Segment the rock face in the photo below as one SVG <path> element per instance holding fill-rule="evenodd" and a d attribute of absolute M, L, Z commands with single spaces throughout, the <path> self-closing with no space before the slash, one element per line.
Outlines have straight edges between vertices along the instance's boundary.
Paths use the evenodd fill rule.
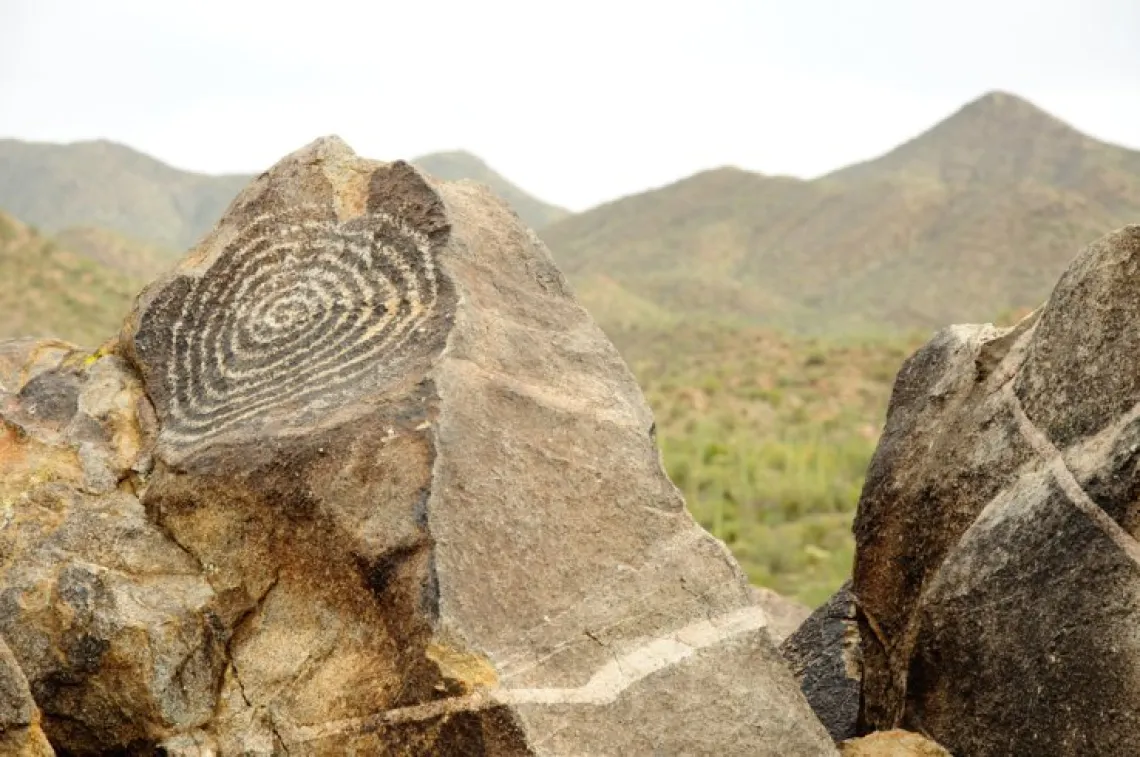
<path fill-rule="evenodd" d="M 884 434 L 871 466 L 856 520 L 857 552 L 854 578 L 865 657 L 863 728 L 887 729 L 898 724 L 930 734 L 956 755 L 1140 755 L 1140 550 L 1136 541 L 1140 524 L 1140 287 L 1140 225 L 1110 234 L 1084 250 L 1060 280 L 1047 305 L 1011 329 L 962 325 L 943 331 L 905 363 L 894 389 Z"/>
<path fill-rule="evenodd" d="M 90 357 L 56 343 L 11 343 L 0 348 L 1 486 L 0 628 L 54 747 L 69 754 L 144 753 L 159 747 L 177 755 L 342 754 L 522 755 L 657 754 L 829 755 L 836 752 L 766 634 L 767 617 L 725 547 L 697 526 L 660 466 L 649 409 L 617 353 L 574 299 L 542 244 L 488 191 L 470 183 L 435 183 L 406 164 L 362 161 L 337 139 L 323 139 L 285 159 L 245 189 L 216 228 L 173 272 L 144 290 L 118 338 Z M 25 695 L 6 717 L 18 728 L 33 728 L 36 717 Z"/>
<path fill-rule="evenodd" d="M 153 422 L 141 383 L 121 358 L 113 355 L 82 356 L 64 344 L 49 342 L 9 342 L 0 347 L 0 635 L 9 651 L 0 667 L 18 672 L 0 675 L 0 693 L 28 691 L 42 714 L 42 725 L 53 745 L 68 754 L 101 754 L 113 746 L 129 749 L 156 742 L 174 725 L 209 722 L 223 669 L 224 639 L 215 594 L 197 562 L 149 520 L 136 492 L 143 479 L 134 467 L 153 434 Z M 14 723 L 36 725 L 21 706 Z"/>
<path fill-rule="evenodd" d="M 55 754 L 40 726 L 40 714 L 23 673 L 8 647 L 0 640 L 0 755 L 23 755 L 27 757 L 45 757 Z"/>
<path fill-rule="evenodd" d="M 860 702 L 862 671 L 861 650 L 856 619 L 856 600 L 849 580 L 823 605 L 815 610 L 794 633 L 781 644 L 780 650 L 790 665 L 808 701 L 835 742 L 856 737 Z"/>

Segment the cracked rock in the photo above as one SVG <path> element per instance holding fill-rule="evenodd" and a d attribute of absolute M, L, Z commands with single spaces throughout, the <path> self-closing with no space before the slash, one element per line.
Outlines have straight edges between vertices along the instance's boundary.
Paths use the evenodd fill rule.
<path fill-rule="evenodd" d="M 54 344 L 0 346 L 0 376 L 7 429 L 0 453 L 13 520 L 0 535 L 18 550 L 15 562 L 0 564 L 0 626 L 39 706 L 48 739 L 73 754 L 156 749 L 179 755 L 360 754 L 501 755 L 663 754 L 830 755 L 837 753 L 767 635 L 768 618 L 725 546 L 698 527 L 661 468 L 647 405 L 617 352 L 579 305 L 541 242 L 489 190 L 469 182 L 438 182 L 405 163 L 382 164 L 357 158 L 340 140 L 329 137 L 292 154 L 247 186 L 215 229 L 171 272 L 145 289 L 117 339 L 87 358 Z"/>
<path fill-rule="evenodd" d="M 194 560 L 148 519 L 128 470 L 146 440 L 147 424 L 139 420 L 138 406 L 147 403 L 139 380 L 119 357 L 88 358 L 74 349 L 50 342 L 25 342 L 0 349 L 0 497 L 5 517 L 0 523 L 0 631 L 10 666 L 14 665 L 37 705 L 36 722 L 56 749 L 69 754 L 96 754 L 112 748 L 140 748 L 180 729 L 207 722 L 211 715 L 221 675 L 223 629 L 217 614 L 217 598 Z M 85 444 L 96 447 L 99 463 L 84 460 Z"/>
<path fill-rule="evenodd" d="M 857 545 L 854 580 L 864 660 L 862 729 L 906 728 L 931 735 L 955 755 L 1115 755 L 1140 753 L 1140 635 L 1140 599 L 1139 434 L 1140 396 L 1140 226 L 1129 226 L 1098 240 L 1079 255 L 1059 281 L 1047 304 L 1011 329 L 960 325 L 940 332 L 904 364 L 894 387 L 884 433 L 870 467 L 855 523 Z"/>

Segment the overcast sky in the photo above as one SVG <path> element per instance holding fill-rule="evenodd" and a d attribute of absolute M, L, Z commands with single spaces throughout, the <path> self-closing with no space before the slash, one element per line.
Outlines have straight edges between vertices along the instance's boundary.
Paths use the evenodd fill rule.
<path fill-rule="evenodd" d="M 1018 93 L 1096 137 L 1140 148 L 1140 0 L 848 0 L 552 1 L 289 0 L 0 0 L 0 136 L 49 141 L 106 138 L 125 143 L 179 167 L 208 172 L 256 172 L 319 135 L 337 133 L 365 156 L 393 160 L 456 147 L 471 150 L 529 192 L 576 210 L 720 165 L 810 177 L 880 154 L 992 88 Z"/>

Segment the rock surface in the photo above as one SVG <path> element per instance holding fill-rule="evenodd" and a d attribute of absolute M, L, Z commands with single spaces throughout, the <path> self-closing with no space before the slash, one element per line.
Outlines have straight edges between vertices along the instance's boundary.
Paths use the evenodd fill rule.
<path fill-rule="evenodd" d="M 841 757 L 951 757 L 951 754 L 938 744 L 921 735 L 902 730 L 895 730 L 875 732 L 864 737 L 848 740 L 841 744 Z"/>
<path fill-rule="evenodd" d="M 857 551 L 854 578 L 865 657 L 863 727 L 885 729 L 900 725 L 930 734 L 955 754 L 1140 755 L 1140 578 L 1140 456 L 1140 226 L 1130 226 L 1103 238 L 1082 251 L 1061 279 L 1047 304 L 1012 329 L 961 325 L 943 331 L 905 363 L 893 391 L 885 432 L 872 462 L 856 520 Z"/>
<path fill-rule="evenodd" d="M 316 141 L 259 177 L 237 198 L 224 219 L 172 272 L 144 290 L 118 338 L 90 356 L 50 341 L 0 344 L 0 556 L 0 628 L 54 747 L 67 754 L 144 753 L 160 748 L 173 755 L 357 754 L 510 755 L 663 754 L 830 755 L 836 751 L 768 637 L 767 616 L 726 548 L 695 524 L 659 463 L 649 409 L 618 354 L 574 299 L 542 244 L 488 191 L 474 184 L 433 182 L 407 164 L 365 162 L 335 138 Z"/>
<path fill-rule="evenodd" d="M 43 728 L 53 745 L 68 754 L 92 754 L 151 743 L 177 725 L 206 723 L 211 717 L 225 649 L 215 596 L 198 563 L 150 521 L 135 491 L 143 479 L 132 466 L 143 461 L 142 450 L 153 430 L 142 385 L 123 360 L 113 355 L 85 356 L 56 342 L 13 342 L 0 347 L 0 567 L 0 634 L 43 717 Z"/>
<path fill-rule="evenodd" d="M 31 757 L 45 757 L 55 754 L 40 726 L 40 715 L 26 678 L 8 647 L 0 639 L 0 755 Z"/>
<path fill-rule="evenodd" d="M 776 644 L 780 644 L 795 631 L 811 615 L 812 611 L 809 607 L 786 597 L 770 589 L 763 587 L 753 587 L 752 591 L 755 601 L 764 611 L 769 619 L 767 629 L 770 636 Z"/>
<path fill-rule="evenodd" d="M 856 619 L 856 600 L 849 580 L 823 605 L 816 609 L 780 647 L 781 652 L 789 663 L 808 701 L 835 742 L 856 737 L 859 711 L 862 674 L 861 650 Z"/>

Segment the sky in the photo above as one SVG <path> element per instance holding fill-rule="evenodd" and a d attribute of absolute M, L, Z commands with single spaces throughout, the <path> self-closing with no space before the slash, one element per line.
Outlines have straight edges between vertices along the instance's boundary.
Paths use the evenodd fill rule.
<path fill-rule="evenodd" d="M 101 138 L 122 142 L 180 168 L 212 173 L 259 171 L 320 135 L 339 134 L 361 155 L 389 161 L 449 149 L 468 149 L 528 192 L 576 211 L 722 165 L 809 178 L 885 152 L 991 89 L 1017 93 L 1094 137 L 1140 149 L 1140 3 L 1135 0 L 780 0 L 700 0 L 449 1 L 247 0 L 0 0 L 0 137 L 59 142 Z"/>

